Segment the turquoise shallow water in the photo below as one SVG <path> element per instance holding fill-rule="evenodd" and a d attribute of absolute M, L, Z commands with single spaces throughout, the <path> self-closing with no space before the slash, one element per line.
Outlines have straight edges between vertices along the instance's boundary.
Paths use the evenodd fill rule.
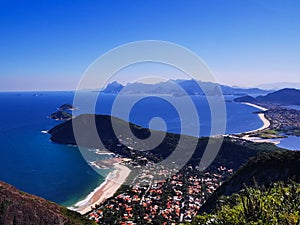
<path fill-rule="evenodd" d="M 55 202 L 66 205 L 71 205 L 84 197 L 104 180 L 106 176 L 101 176 L 93 170 L 83 158 L 76 147 L 55 144 L 50 142 L 47 134 L 40 133 L 41 131 L 49 129 L 59 123 L 46 117 L 57 109 L 56 108 L 65 103 L 72 103 L 73 99 L 73 92 L 42 92 L 38 93 L 24 92 L 21 93 L 0 93 L 0 141 L 1 145 L 0 152 L 0 179 L 11 184 L 24 191 L 38 195 Z M 151 97 L 139 102 L 132 110 L 129 118 L 131 122 L 147 127 L 151 118 L 156 116 L 164 118 L 167 125 L 168 131 L 180 133 L 180 124 L 178 115 L 168 103 L 156 97 Z M 227 126 L 226 133 L 237 133 L 255 129 L 262 126 L 262 121 L 253 112 L 258 110 L 249 106 L 234 103 L 230 102 L 226 102 L 227 112 Z M 194 96 L 192 98 L 200 116 L 201 130 L 198 136 L 205 136 L 209 135 L 210 129 L 210 115 L 205 98 L 201 96 Z M 111 106 L 114 99 L 114 95 L 106 95 L 100 98 L 96 108 L 96 113 L 111 114 Z M 89 112 L 84 106 L 75 113 Z M 174 99 L 180 104 L 186 104 L 183 98 Z M 128 98 L 134 98 L 131 96 L 125 96 L 122 104 L 126 104 Z M 121 118 L 124 107 L 120 106 L 118 112 Z M 98 93 L 86 93 L 86 98 L 91 95 L 94 95 Z M 184 124 L 191 129 L 193 128 L 192 124 Z M 106 157 L 102 155 L 97 157 Z"/>

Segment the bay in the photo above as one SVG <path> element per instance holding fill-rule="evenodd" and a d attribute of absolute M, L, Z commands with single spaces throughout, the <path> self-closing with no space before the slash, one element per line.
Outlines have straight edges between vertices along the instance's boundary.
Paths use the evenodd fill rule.
<path fill-rule="evenodd" d="M 76 147 L 61 145 L 50 142 L 48 136 L 40 131 L 47 130 L 61 122 L 48 119 L 47 116 L 55 111 L 61 104 L 73 102 L 74 92 L 18 92 L 0 93 L 0 141 L 1 145 L 0 152 L 0 179 L 13 185 L 22 190 L 45 198 L 63 205 L 69 206 L 82 199 L 96 187 L 105 180 L 105 176 L 101 176 L 85 161 Z M 142 96 L 122 96 L 122 100 L 114 115 L 147 128 L 152 117 L 159 117 L 164 119 L 168 132 L 181 133 L 181 126 L 186 126 L 186 134 L 195 133 L 191 130 L 198 128 L 193 126 L 193 118 L 185 124 L 180 123 L 180 115 L 167 100 L 171 98 L 177 104 L 186 104 L 185 97 L 179 97 L 167 96 L 164 100 L 158 96 L 144 97 L 131 109 L 128 117 L 125 111 L 127 102 Z M 227 121 L 226 134 L 243 132 L 261 127 L 262 122 L 254 112 L 258 110 L 249 106 L 231 102 L 232 96 L 228 96 L 226 101 Z M 115 99 L 116 95 L 101 95 L 97 102 L 94 112 L 89 109 L 89 97 L 99 94 L 94 92 L 87 92 L 82 95 L 86 106 L 82 105 L 75 113 L 77 115 L 83 113 L 97 113 L 111 115 L 111 109 Z M 210 112 L 206 98 L 202 96 L 192 96 L 191 98 L 199 115 L 200 131 L 199 136 L 206 136 L 210 134 L 210 123 L 211 119 Z M 110 157 L 105 155 L 101 155 L 96 159 Z M 156 129 L 164 128 L 157 125 Z"/>

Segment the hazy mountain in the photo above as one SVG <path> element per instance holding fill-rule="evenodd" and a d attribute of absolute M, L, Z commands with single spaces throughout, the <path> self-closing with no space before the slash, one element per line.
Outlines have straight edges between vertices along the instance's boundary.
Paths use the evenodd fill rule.
<path fill-rule="evenodd" d="M 255 98 L 247 95 L 245 96 L 234 99 L 234 101 L 239 102 L 259 103 L 269 103 L 283 105 L 300 105 L 300 90 L 296 89 L 286 88 L 287 89 L 282 89 L 268 94 L 264 96 L 259 96 Z"/>
<path fill-rule="evenodd" d="M 282 89 L 278 91 L 271 93 L 270 93 L 265 96 L 259 96 L 256 98 L 258 101 L 274 103 L 285 105 L 300 105 L 300 90 L 296 89 L 285 88 L 287 89 Z"/>
<path fill-rule="evenodd" d="M 219 94 L 219 86 L 224 95 L 244 95 L 248 94 L 255 95 L 260 95 L 268 93 L 267 91 L 256 88 L 251 88 L 247 89 L 216 84 L 217 83 L 206 82 L 191 80 L 183 80 L 177 79 L 179 80 L 171 80 L 154 84 L 150 84 L 140 83 L 136 82 L 125 85 L 120 84 L 116 81 L 109 84 L 106 87 L 103 91 L 105 93 L 119 93 L 122 89 L 122 93 L 130 95 L 139 94 L 164 94 L 177 96 L 181 96 L 185 95 L 185 92 L 190 95 L 205 95 L 202 89 L 206 90 L 206 95 L 214 95 Z"/>
<path fill-rule="evenodd" d="M 279 82 L 275 83 L 267 83 L 256 86 L 261 89 L 268 90 L 277 90 L 285 88 L 293 88 L 300 89 L 300 82 Z"/>

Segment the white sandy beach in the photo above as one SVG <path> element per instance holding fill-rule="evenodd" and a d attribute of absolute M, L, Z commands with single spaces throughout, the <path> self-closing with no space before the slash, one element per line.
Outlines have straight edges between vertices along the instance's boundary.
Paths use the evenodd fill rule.
<path fill-rule="evenodd" d="M 268 109 L 254 104 L 252 103 L 241 103 L 243 104 L 251 106 L 259 109 L 263 111 L 267 111 Z"/>
<path fill-rule="evenodd" d="M 248 135 L 248 133 L 252 133 L 254 132 L 263 130 L 269 127 L 270 125 L 270 121 L 266 119 L 266 118 L 263 112 L 262 113 L 258 113 L 259 118 L 262 120 L 263 124 L 263 126 L 257 129 L 250 131 L 246 132 Z M 267 111 L 268 109 L 251 103 L 241 103 L 243 104 L 251 106 L 256 108 L 262 111 Z"/>
<path fill-rule="evenodd" d="M 90 211 L 95 205 L 99 204 L 104 201 L 108 198 L 113 196 L 115 193 L 125 181 L 128 176 L 130 173 L 130 169 L 127 167 L 118 163 L 114 164 L 114 169 L 107 177 L 104 183 L 103 183 L 92 192 L 83 200 L 75 204 L 75 206 L 68 208 L 70 209 L 78 212 L 82 214 L 84 214 Z"/>
<path fill-rule="evenodd" d="M 241 138 L 243 139 L 254 142 L 260 143 L 267 142 L 272 143 L 276 145 L 280 143 L 281 142 L 277 139 L 265 139 L 257 137 L 250 137 L 249 135 L 255 132 L 267 129 L 270 125 L 271 125 L 269 120 L 267 120 L 263 112 L 262 113 L 258 113 L 259 118 L 263 121 L 263 126 L 257 129 L 243 133 L 245 134 L 245 136 Z M 250 103 L 241 103 L 243 104 L 251 106 L 256 108 L 262 111 L 266 111 L 269 109 Z"/>

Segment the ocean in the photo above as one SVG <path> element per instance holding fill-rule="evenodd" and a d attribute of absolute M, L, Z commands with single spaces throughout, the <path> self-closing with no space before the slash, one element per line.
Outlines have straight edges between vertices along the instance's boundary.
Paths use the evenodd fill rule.
<path fill-rule="evenodd" d="M 14 92 L 0 93 L 0 103 L 1 107 L 0 114 L 0 179 L 17 187 L 22 190 L 66 206 L 70 206 L 82 199 L 96 187 L 105 180 L 105 176 L 101 176 L 93 170 L 83 158 L 76 147 L 56 144 L 49 141 L 49 135 L 40 131 L 47 130 L 61 122 L 46 118 L 62 104 L 73 102 L 74 92 Z M 148 128 L 150 119 L 154 117 L 162 117 L 165 121 L 168 131 L 180 134 L 180 116 L 168 102 L 154 96 L 145 98 L 137 103 L 130 111 L 129 121 Z M 262 126 L 262 122 L 254 112 L 259 110 L 250 106 L 231 102 L 232 96 L 226 96 L 227 121 L 226 134 L 243 132 L 256 129 Z M 193 96 L 192 99 L 200 116 L 200 122 L 201 126 L 199 136 L 207 136 L 210 132 L 210 123 L 211 117 L 206 98 L 202 96 Z M 111 115 L 111 107 L 115 98 L 115 95 L 103 95 L 98 100 L 95 111 L 97 113 Z M 127 120 L 124 111 L 128 100 L 137 97 L 133 96 L 124 96 L 115 115 Z M 185 104 L 185 97 L 170 97 L 179 104 Z M 76 115 L 83 113 L 94 113 L 83 107 L 75 111 Z M 86 91 L 85 98 L 99 93 Z M 190 123 L 182 125 L 194 130 L 192 120 Z M 98 159 L 111 157 L 107 155 L 97 155 Z M 188 129 L 185 134 L 190 134 Z M 155 128 L 160 129 L 159 125 Z"/>
<path fill-rule="evenodd" d="M 276 146 L 290 150 L 300 150 L 300 137 L 296 136 L 288 136 L 288 137 L 281 140 L 280 139 L 280 143 Z"/>

